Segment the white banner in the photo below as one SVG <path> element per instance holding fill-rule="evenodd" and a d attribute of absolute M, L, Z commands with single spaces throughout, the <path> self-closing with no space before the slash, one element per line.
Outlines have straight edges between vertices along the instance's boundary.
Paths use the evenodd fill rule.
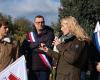
<path fill-rule="evenodd" d="M 25 57 L 23 56 L 22 56 L 19 58 L 5 69 L 1 72 L 0 73 L 0 80 L 29 80 L 27 78 L 26 65 Z"/>

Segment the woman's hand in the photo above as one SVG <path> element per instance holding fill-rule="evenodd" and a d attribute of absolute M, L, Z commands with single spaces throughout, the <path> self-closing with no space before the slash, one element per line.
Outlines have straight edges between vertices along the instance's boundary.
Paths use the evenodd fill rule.
<path fill-rule="evenodd" d="M 47 46 L 43 43 L 40 44 L 40 49 L 44 51 L 44 52 L 48 52 L 48 50 Z"/>
<path fill-rule="evenodd" d="M 61 43 L 60 39 L 57 38 L 59 37 L 55 37 L 54 42 L 53 40 L 53 45 L 57 46 L 57 45 Z"/>

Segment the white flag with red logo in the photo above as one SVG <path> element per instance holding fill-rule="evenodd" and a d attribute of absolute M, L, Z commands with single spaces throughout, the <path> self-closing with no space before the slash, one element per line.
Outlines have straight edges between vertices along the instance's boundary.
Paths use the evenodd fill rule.
<path fill-rule="evenodd" d="M 0 80 L 29 80 L 27 78 L 26 65 L 25 57 L 23 56 L 22 56 L 19 58 L 5 69 L 1 72 L 0 73 Z"/>

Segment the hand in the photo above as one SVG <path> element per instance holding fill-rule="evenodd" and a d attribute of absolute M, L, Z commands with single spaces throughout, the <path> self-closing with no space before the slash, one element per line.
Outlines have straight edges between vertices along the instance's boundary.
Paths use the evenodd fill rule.
<path fill-rule="evenodd" d="M 58 39 L 58 37 L 55 37 L 54 42 L 53 40 L 53 45 L 57 46 L 57 45 L 61 43 L 61 41 L 62 40 Z"/>
<path fill-rule="evenodd" d="M 96 68 L 99 73 L 100 71 L 100 62 L 98 62 Z"/>
<path fill-rule="evenodd" d="M 47 46 L 43 43 L 40 44 L 40 49 L 44 51 L 44 52 L 48 52 L 48 50 Z"/>

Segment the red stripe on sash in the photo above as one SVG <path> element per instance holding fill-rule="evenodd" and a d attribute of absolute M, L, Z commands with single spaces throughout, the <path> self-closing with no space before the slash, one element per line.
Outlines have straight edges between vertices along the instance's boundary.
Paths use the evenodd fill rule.
<path fill-rule="evenodd" d="M 39 53 L 39 55 L 40 57 L 47 67 L 51 68 L 50 64 L 47 62 L 45 57 L 43 57 L 43 55 L 46 56 L 43 54 Z"/>
<path fill-rule="evenodd" d="M 29 36 L 30 42 L 33 42 L 31 33 L 30 31 Z"/>

